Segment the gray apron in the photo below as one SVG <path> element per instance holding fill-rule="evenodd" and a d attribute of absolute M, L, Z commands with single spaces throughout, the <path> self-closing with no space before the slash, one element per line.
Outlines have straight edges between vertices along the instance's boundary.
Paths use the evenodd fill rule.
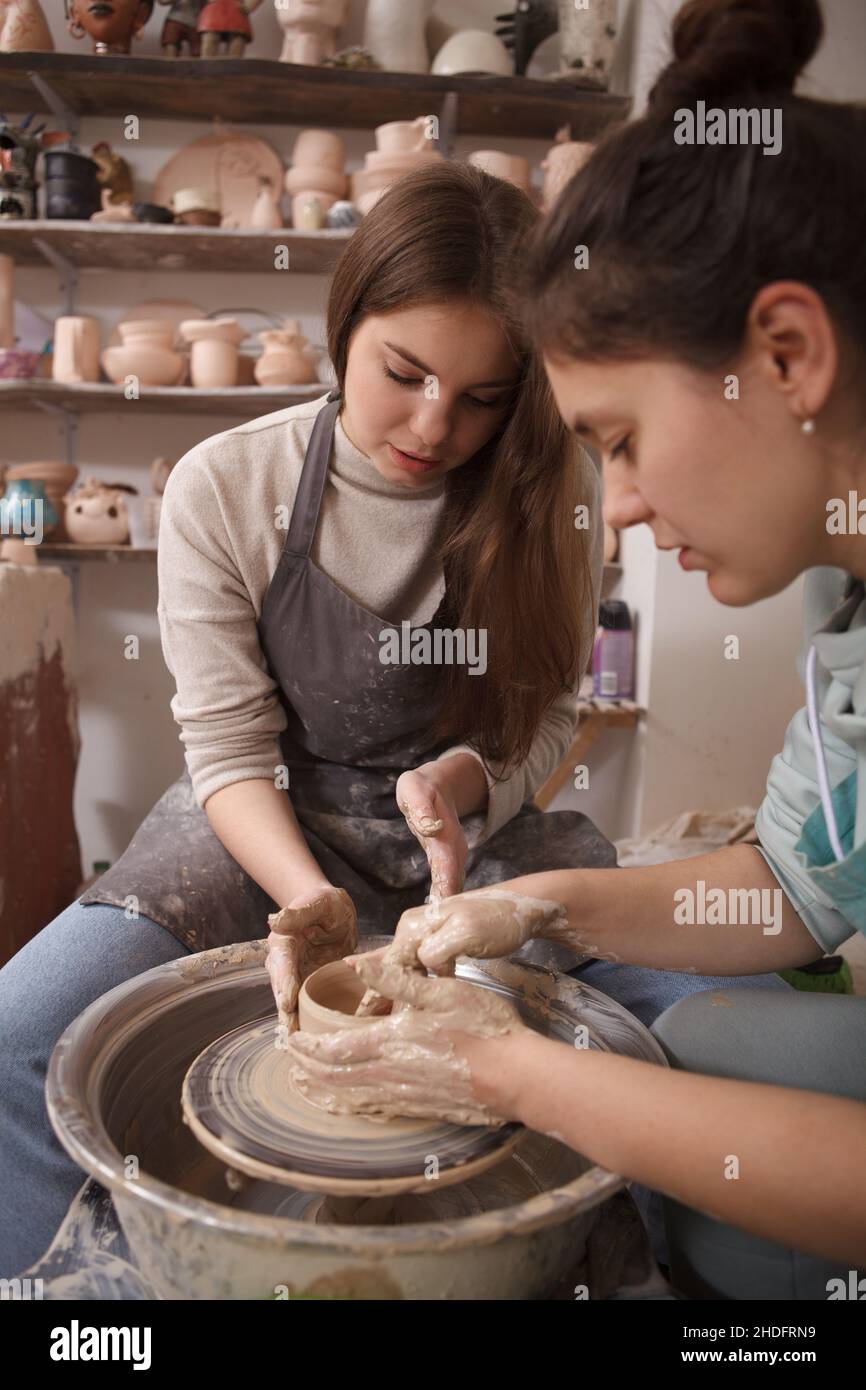
<path fill-rule="evenodd" d="M 348 891 L 355 905 L 361 934 L 392 933 L 402 912 L 424 902 L 430 886 L 427 858 L 396 805 L 395 788 L 399 774 L 435 758 L 455 740 L 433 741 L 429 732 L 441 700 L 439 667 L 382 665 L 378 633 L 394 624 L 371 613 L 349 598 L 310 558 L 326 482 L 341 397 L 333 391 L 317 416 L 307 450 L 285 544 L 265 597 L 258 626 L 261 645 L 289 723 L 280 738 L 292 805 L 309 848 L 329 882 Z M 186 769 L 150 811 L 121 857 L 78 901 L 127 907 L 162 925 L 193 952 L 267 936 L 267 916 L 279 907 L 226 850 L 197 801 Z M 574 866 L 605 867 L 615 864 L 614 847 L 578 812 L 543 813 L 528 802 L 513 820 L 469 854 L 466 888 L 478 887 L 531 872 Z M 434 617 L 424 626 L 454 627 L 447 590 Z M 479 812 L 463 820 L 470 846 L 483 828 L 485 815 Z"/>

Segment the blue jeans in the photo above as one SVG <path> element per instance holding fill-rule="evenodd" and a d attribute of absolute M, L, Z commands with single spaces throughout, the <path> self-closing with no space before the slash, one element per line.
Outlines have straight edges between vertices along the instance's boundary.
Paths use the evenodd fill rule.
<path fill-rule="evenodd" d="M 75 902 L 25 945 L 0 971 L 0 1094 L 5 1102 L 0 1145 L 0 1278 L 15 1277 L 45 1253 L 84 1177 L 56 1139 L 45 1108 L 44 1085 L 50 1055 L 61 1033 L 90 1003 L 115 986 L 151 968 L 190 953 L 167 930 L 146 917 L 128 921 L 120 908 L 99 904 L 83 906 Z M 789 989 L 779 978 L 766 976 L 730 981 L 594 961 L 580 970 L 579 978 L 615 998 L 648 1025 L 676 1000 L 704 989 L 756 985 Z M 647 1221 L 654 1223 L 657 1200 L 648 1205 L 640 1200 Z"/>
<path fill-rule="evenodd" d="M 4 1098 L 0 1141 L 0 1277 L 15 1277 L 46 1252 L 85 1176 L 64 1150 L 51 1127 L 44 1100 L 45 1077 L 51 1053 L 62 1032 L 87 1006 L 110 989 L 151 968 L 190 953 L 167 930 L 145 917 L 127 921 L 122 909 L 108 905 L 81 905 L 76 902 L 67 908 L 0 969 L 0 1094 Z"/>

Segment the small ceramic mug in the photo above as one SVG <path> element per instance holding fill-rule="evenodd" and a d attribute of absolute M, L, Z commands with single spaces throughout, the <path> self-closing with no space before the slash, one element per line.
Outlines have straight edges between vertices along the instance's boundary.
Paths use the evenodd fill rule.
<path fill-rule="evenodd" d="M 376 1019 L 369 1017 L 354 1017 L 355 1011 L 367 988 L 354 970 L 340 959 L 321 967 L 308 976 L 300 988 L 298 1000 L 299 1027 L 301 1031 L 318 1034 L 365 1027 Z"/>
<path fill-rule="evenodd" d="M 62 316 L 55 321 L 52 375 L 54 380 L 69 383 L 96 382 L 100 381 L 100 325 L 97 319 L 87 316 Z"/>

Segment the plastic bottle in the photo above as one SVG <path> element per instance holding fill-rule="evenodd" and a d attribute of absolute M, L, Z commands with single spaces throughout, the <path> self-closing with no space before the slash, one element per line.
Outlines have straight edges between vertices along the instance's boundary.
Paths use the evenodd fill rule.
<path fill-rule="evenodd" d="M 634 634 L 627 605 L 622 600 L 603 600 L 600 605 L 598 626 L 593 653 L 593 696 L 610 700 L 633 699 Z"/>

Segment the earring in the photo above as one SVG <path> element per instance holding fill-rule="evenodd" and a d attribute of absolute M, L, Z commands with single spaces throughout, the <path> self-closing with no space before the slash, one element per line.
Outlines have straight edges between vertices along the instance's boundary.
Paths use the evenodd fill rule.
<path fill-rule="evenodd" d="M 801 425 L 801 429 L 804 434 L 810 435 L 814 434 L 816 427 L 814 418 L 807 418 L 802 421 Z"/>
<path fill-rule="evenodd" d="M 77 19 L 70 18 L 67 24 L 67 29 L 70 35 L 75 39 L 80 39 L 84 36 L 86 31 Z"/>

